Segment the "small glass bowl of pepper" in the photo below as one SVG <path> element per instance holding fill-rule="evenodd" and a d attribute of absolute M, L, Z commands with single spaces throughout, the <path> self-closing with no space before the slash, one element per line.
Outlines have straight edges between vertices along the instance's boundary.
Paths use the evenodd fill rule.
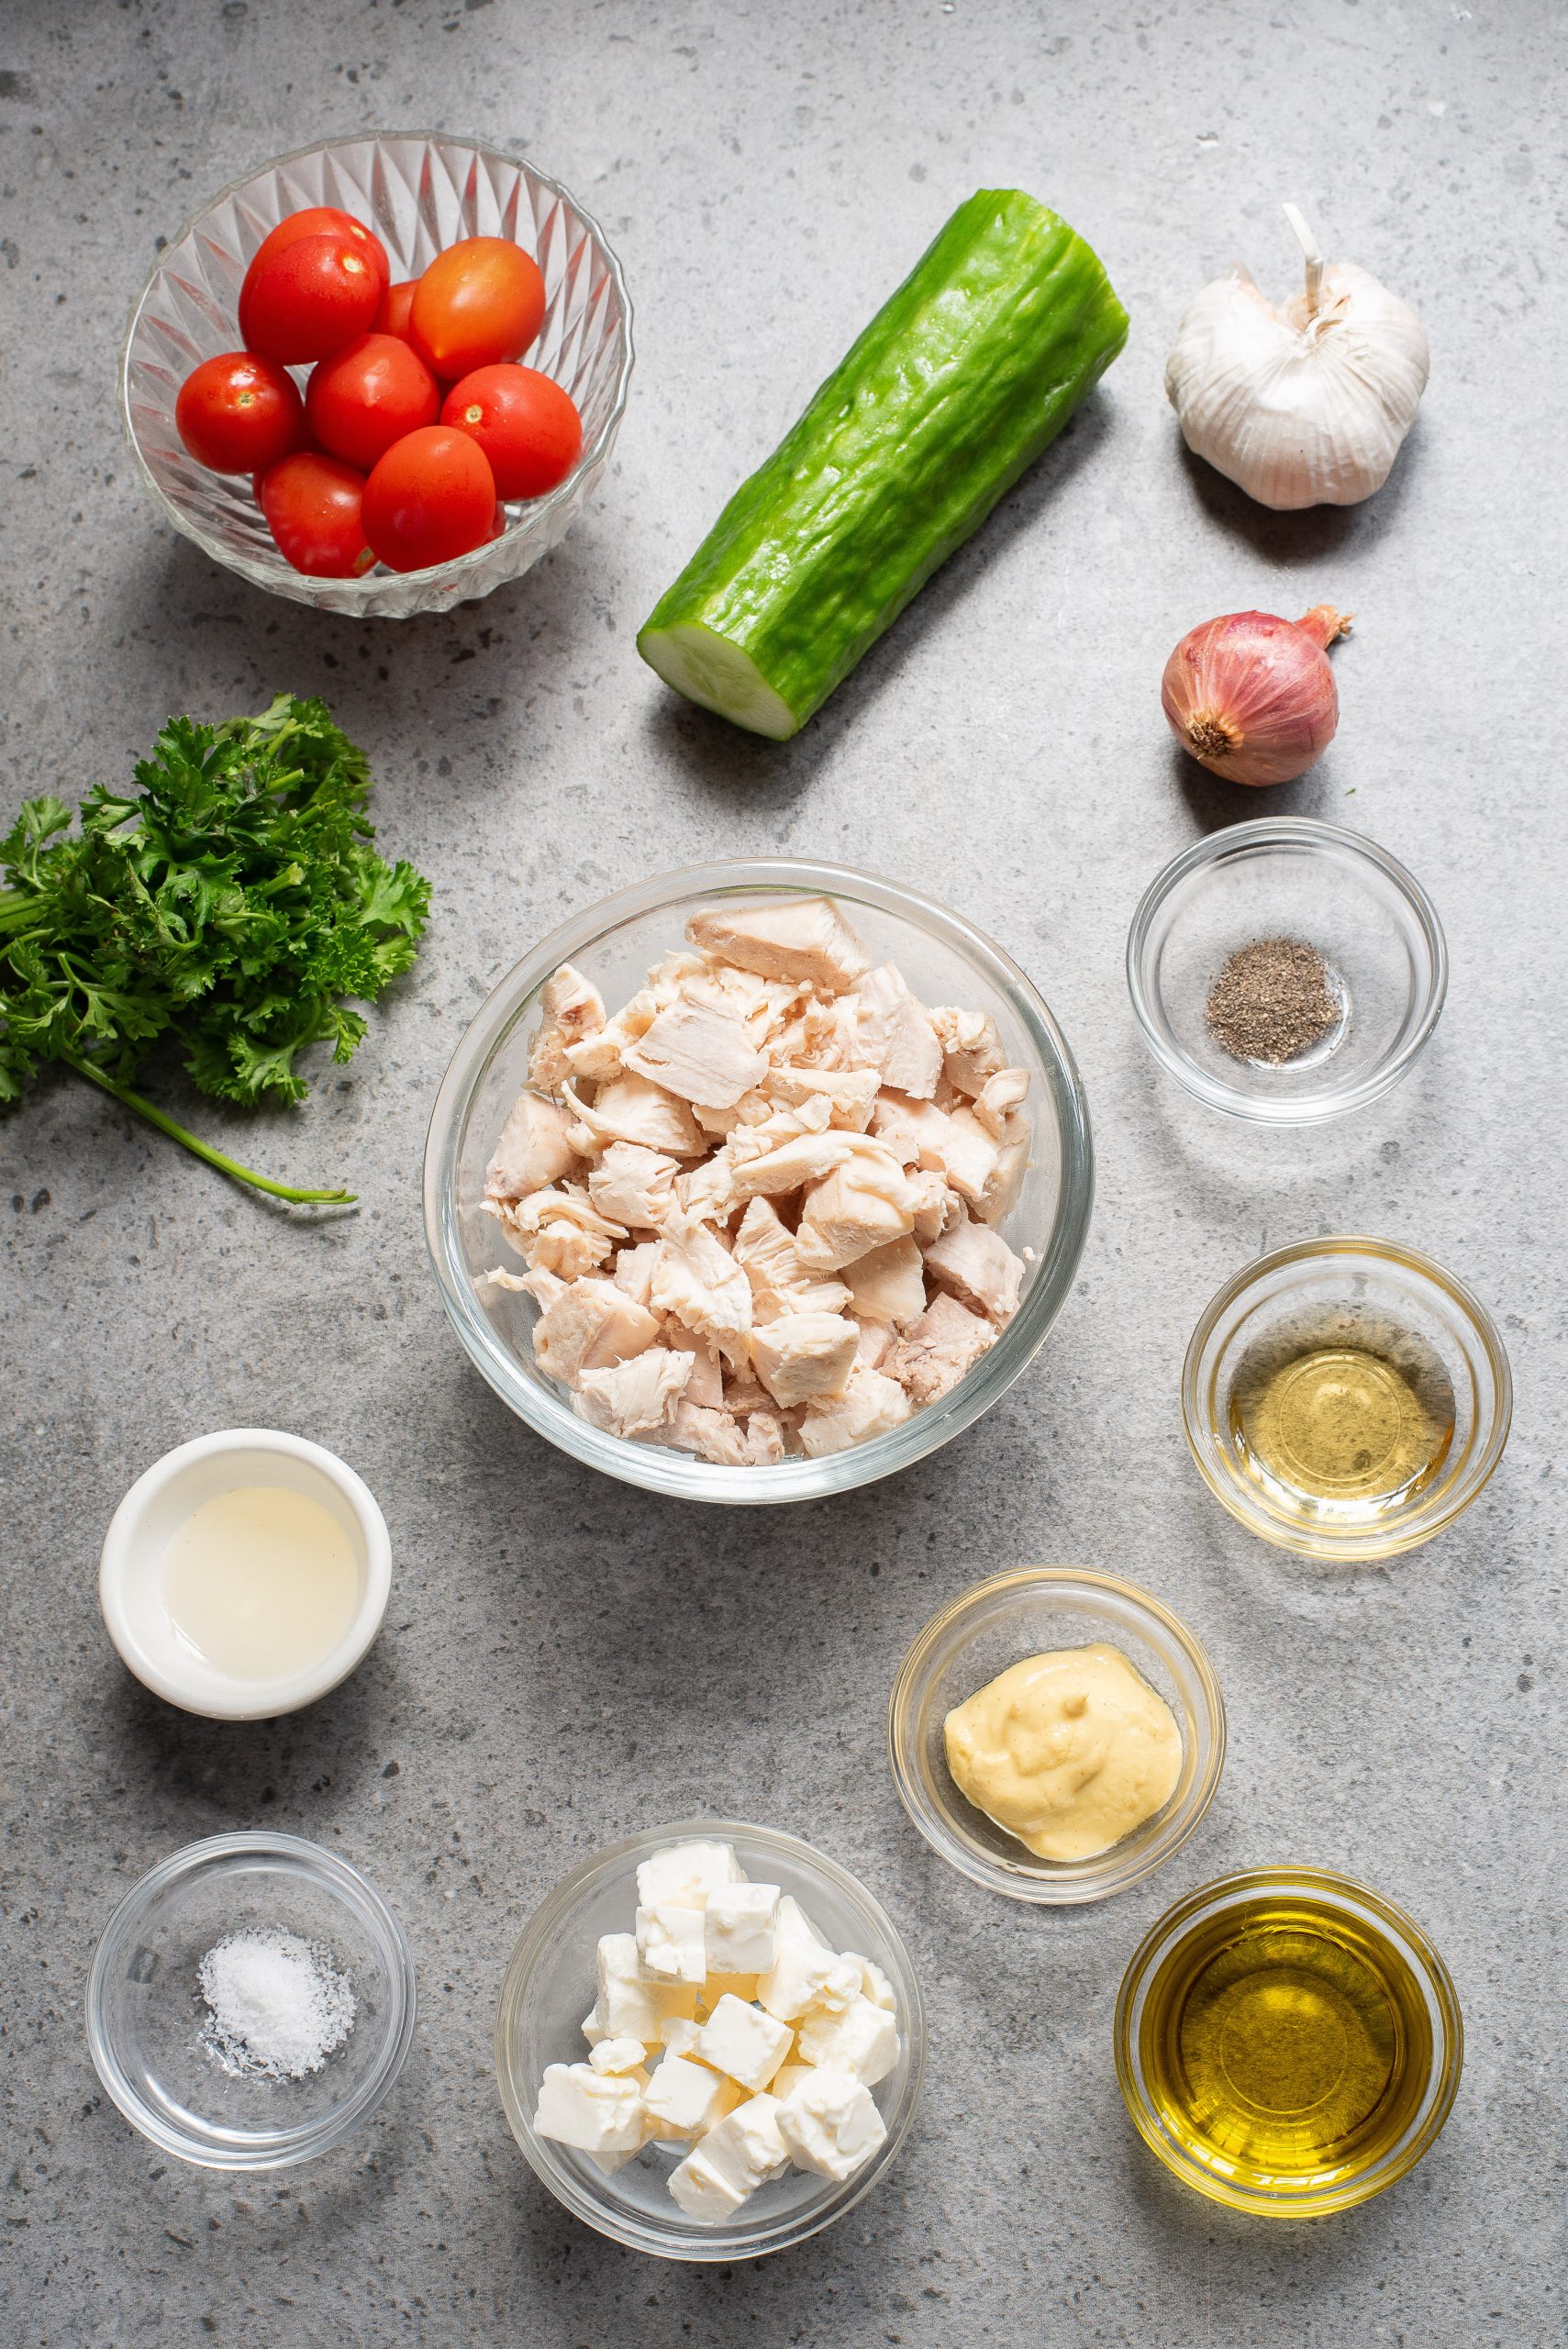
<path fill-rule="evenodd" d="M 1411 874 L 1385 851 L 1361 836 L 1315 819 L 1281 817 L 1229 827 L 1194 844 L 1165 867 L 1144 894 L 1129 931 L 1126 966 L 1133 1007 L 1154 1057 L 1191 1095 L 1227 1114 L 1270 1126 L 1319 1122 L 1368 1105 L 1406 1075 L 1438 1022 L 1447 985 L 1447 948 L 1436 910 Z"/>

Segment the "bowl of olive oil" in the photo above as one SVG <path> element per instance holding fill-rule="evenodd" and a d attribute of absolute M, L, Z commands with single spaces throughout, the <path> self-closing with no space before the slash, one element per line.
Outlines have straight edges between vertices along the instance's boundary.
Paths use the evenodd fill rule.
<path fill-rule="evenodd" d="M 1309 1868 L 1238 1874 L 1197 1889 L 1159 1920 L 1134 1955 L 1121 1987 L 1114 2026 L 1118 2081 L 1137 2131 L 1173 2176 L 1213 2200 L 1255 2215 L 1293 2218 L 1325 2215 L 1365 2201 L 1407 2174 L 1440 2133 L 1458 2091 L 1463 2032 L 1454 1985 L 1420 1927 L 1389 1900 L 1347 1877 Z"/>
<path fill-rule="evenodd" d="M 1511 1375 L 1500 1337 L 1487 1311 L 1454 1276 L 1416 1252 L 1379 1240 L 1343 1235 L 1301 1242 L 1258 1260 L 1229 1281 L 1202 1315 L 1189 1345 L 1183 1377 L 1183 1415 L 1195 1462 L 1222 1504 L 1254 1532 L 1284 1548 L 1331 1560 L 1381 1559 L 1428 1542 L 1472 1504 L 1502 1457 L 1511 1416 Z"/>

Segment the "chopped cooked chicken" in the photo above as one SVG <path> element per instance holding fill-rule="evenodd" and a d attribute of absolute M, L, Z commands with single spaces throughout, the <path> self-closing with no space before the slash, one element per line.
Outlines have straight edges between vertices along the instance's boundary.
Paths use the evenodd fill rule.
<path fill-rule="evenodd" d="M 862 1053 L 884 1083 L 917 1098 L 929 1098 L 933 1094 L 943 1065 L 943 1053 L 930 1019 L 896 970 L 884 963 L 866 975 L 856 989 L 856 1036 Z"/>
<path fill-rule="evenodd" d="M 547 1374 L 575 1388 L 584 1371 L 608 1368 L 646 1350 L 659 1337 L 660 1322 L 646 1308 L 631 1299 L 611 1278 L 584 1277 L 565 1287 L 544 1309 L 534 1328 L 532 1341 L 536 1362 Z"/>
<path fill-rule="evenodd" d="M 531 1045 L 528 1067 L 529 1083 L 542 1092 L 555 1095 L 573 1070 L 568 1055 L 571 1049 L 605 1026 L 605 1003 L 596 988 L 570 964 L 562 963 L 545 985 L 541 994 L 541 1022 Z"/>
<path fill-rule="evenodd" d="M 683 1099 L 715 1108 L 731 1108 L 767 1073 L 768 1058 L 751 1041 L 742 1019 L 729 1011 L 681 997 L 660 1013 L 641 1038 L 623 1053 L 625 1065 Z"/>
<path fill-rule="evenodd" d="M 918 1319 L 927 1307 L 924 1269 L 919 1247 L 913 1237 L 903 1237 L 867 1252 L 845 1267 L 844 1275 L 850 1293 L 851 1309 L 862 1323 L 889 1323 L 903 1326 Z"/>
<path fill-rule="evenodd" d="M 995 1022 L 985 1012 L 923 1006 L 891 963 L 876 966 L 834 902 L 822 897 L 707 907 L 613 1016 L 584 975 L 563 963 L 544 987 L 526 1089 L 498 1135 L 481 1205 L 528 1262 L 527 1273 L 488 1273 L 483 1284 L 533 1299 L 535 1357 L 590 1423 L 626 1439 L 666 1443 L 716 1464 L 767 1466 L 794 1455 L 821 1456 L 883 1435 L 955 1385 L 1016 1311 L 1031 1252 L 1018 1256 L 996 1229 L 1018 1197 L 1032 1150 L 1026 1070 L 1007 1065 Z"/>
<path fill-rule="evenodd" d="M 791 1312 L 839 1313 L 850 1303 L 850 1290 L 837 1279 L 814 1273 L 802 1264 L 793 1236 L 767 1198 L 759 1196 L 751 1200 L 736 1231 L 733 1243 L 734 1260 L 743 1267 L 752 1289 L 754 1319 L 762 1322 Z"/>
<path fill-rule="evenodd" d="M 567 1137 L 571 1117 L 559 1104 L 529 1090 L 520 1094 L 506 1119 L 487 1170 L 485 1194 L 490 1199 L 514 1201 L 552 1184 L 571 1169 L 574 1156 Z"/>
<path fill-rule="evenodd" d="M 890 1151 L 870 1139 L 857 1138 L 853 1153 L 807 1190 L 796 1235 L 796 1248 L 803 1264 L 815 1270 L 835 1271 L 913 1230 L 914 1206 L 903 1167 Z"/>
<path fill-rule="evenodd" d="M 888 1376 L 897 1380 L 915 1405 L 926 1406 L 951 1389 L 994 1341 L 995 1331 L 983 1320 L 946 1294 L 938 1294 L 924 1315 L 906 1331 L 885 1358 L 884 1368 Z"/>
<path fill-rule="evenodd" d="M 716 907 L 697 913 L 687 924 L 686 937 L 705 952 L 768 979 L 809 984 L 823 996 L 843 994 L 870 966 L 862 944 L 829 898 L 809 899 L 767 900 L 753 905 Z"/>
<path fill-rule="evenodd" d="M 788 1313 L 751 1332 L 751 1359 L 757 1376 L 777 1403 L 786 1408 L 840 1391 L 848 1378 L 854 1362 L 858 1333 L 855 1324 L 834 1313 Z"/>
<path fill-rule="evenodd" d="M 903 1386 L 876 1368 L 857 1363 L 841 1394 L 817 1403 L 806 1413 L 800 1425 L 800 1442 L 807 1456 L 819 1457 L 849 1449 L 894 1429 L 912 1417 L 912 1404 Z"/>
<path fill-rule="evenodd" d="M 574 1147 L 584 1155 L 595 1154 L 615 1141 L 631 1141 L 680 1157 L 702 1156 L 708 1144 L 687 1104 L 636 1073 L 627 1072 L 603 1085 L 590 1107 L 570 1084 L 562 1088 L 578 1118 L 571 1131 Z"/>
<path fill-rule="evenodd" d="M 985 1224 L 964 1219 L 926 1250 L 925 1264 L 934 1279 L 962 1303 L 982 1312 L 997 1328 L 1005 1324 L 1016 1311 L 1025 1266 L 998 1233 Z"/>
<path fill-rule="evenodd" d="M 673 1201 L 673 1186 L 681 1167 L 679 1160 L 635 1142 L 615 1141 L 606 1145 L 600 1159 L 589 1174 L 587 1186 L 592 1200 L 603 1214 L 634 1229 L 658 1229 L 668 1213 Z"/>
<path fill-rule="evenodd" d="M 676 1404 L 690 1373 L 691 1357 L 655 1346 L 614 1367 L 583 1372 L 572 1406 L 578 1415 L 604 1431 L 628 1440 L 666 1439 Z"/>

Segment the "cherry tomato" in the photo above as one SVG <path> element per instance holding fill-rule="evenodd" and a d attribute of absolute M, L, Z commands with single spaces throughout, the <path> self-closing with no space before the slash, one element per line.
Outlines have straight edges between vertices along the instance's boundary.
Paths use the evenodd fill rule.
<path fill-rule="evenodd" d="M 460 241 L 437 256 L 417 283 L 411 306 L 411 340 L 438 376 L 450 382 L 479 367 L 518 357 L 536 339 L 546 309 L 544 282 L 535 261 L 505 238 L 481 237 Z"/>
<path fill-rule="evenodd" d="M 434 377 L 410 345 L 390 335 L 370 333 L 317 363 L 309 379 L 305 408 L 312 436 L 323 449 L 368 473 L 387 448 L 406 432 L 436 423 L 441 397 Z"/>
<path fill-rule="evenodd" d="M 401 573 L 422 569 L 468 552 L 493 536 L 497 497 L 489 464 L 476 442 L 464 432 L 436 424 L 407 434 L 391 447 L 373 468 L 364 492 L 363 518 L 366 536 L 378 558 Z"/>
<path fill-rule="evenodd" d="M 375 561 L 361 523 L 361 498 L 365 484 L 364 475 L 335 457 L 302 452 L 284 457 L 260 475 L 254 487 L 272 536 L 287 561 L 297 570 L 311 576 L 333 578 L 361 576 Z"/>
<path fill-rule="evenodd" d="M 390 284 L 384 293 L 373 324 L 373 330 L 378 333 L 392 335 L 406 342 L 411 341 L 410 311 L 417 280 L 411 279 Z"/>
<path fill-rule="evenodd" d="M 376 273 L 380 287 L 384 290 L 390 282 L 390 261 L 381 239 L 353 216 L 335 206 L 321 206 L 303 208 L 285 217 L 264 239 L 249 264 L 239 299 L 239 317 L 242 338 L 249 341 L 248 308 L 251 282 L 260 266 L 290 246 L 315 235 L 336 234 L 345 236 L 361 250 Z"/>
<path fill-rule="evenodd" d="M 214 357 L 198 365 L 182 385 L 175 403 L 175 425 L 184 447 L 198 462 L 220 473 L 256 472 L 304 444 L 306 436 L 303 406 L 293 380 L 280 365 L 246 351 Z"/>
<path fill-rule="evenodd" d="M 339 233 L 307 237 L 273 254 L 250 275 L 244 325 L 249 347 L 287 365 L 317 360 L 340 349 L 367 331 L 380 301 L 381 285 L 372 262 L 352 240 Z"/>
<path fill-rule="evenodd" d="M 576 462 L 582 449 L 581 417 L 569 395 L 550 378 L 536 370 L 512 362 L 474 370 L 450 391 L 441 408 L 441 422 L 470 432 L 490 462 L 498 495 L 504 499 L 536 498 L 558 485 Z"/>

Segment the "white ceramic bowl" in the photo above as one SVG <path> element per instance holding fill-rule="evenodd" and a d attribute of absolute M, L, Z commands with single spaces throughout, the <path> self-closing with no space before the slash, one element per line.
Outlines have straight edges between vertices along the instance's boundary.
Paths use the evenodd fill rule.
<path fill-rule="evenodd" d="M 153 1692 L 183 1710 L 218 1720 L 266 1720 L 309 1705 L 343 1681 L 360 1664 L 381 1626 L 390 1591 L 391 1543 L 382 1511 L 363 1481 L 332 1453 L 300 1437 L 274 1430 L 219 1431 L 168 1452 L 135 1482 L 115 1513 L 105 1539 L 100 1565 L 100 1601 L 109 1635 L 128 1668 Z M 163 1560 L 172 1535 L 195 1510 L 236 1486 L 269 1485 L 306 1494 L 325 1508 L 350 1538 L 360 1576 L 359 1600 L 348 1630 L 312 1668 L 286 1677 L 243 1680 L 220 1673 L 180 1641 L 162 1600 Z"/>

